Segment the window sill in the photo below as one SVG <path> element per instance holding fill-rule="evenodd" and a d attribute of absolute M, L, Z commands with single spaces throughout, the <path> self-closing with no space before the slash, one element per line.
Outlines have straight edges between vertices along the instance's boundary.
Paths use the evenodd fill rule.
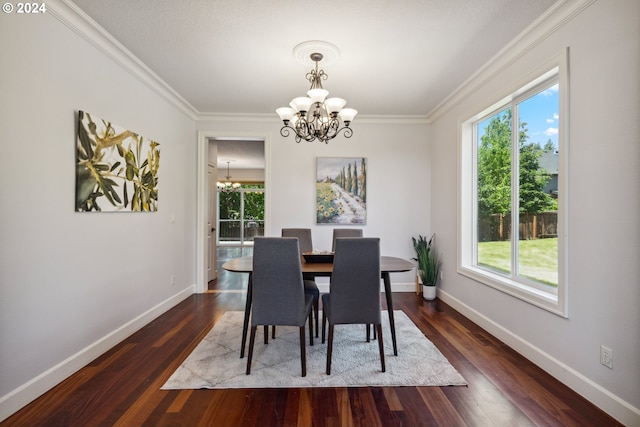
<path fill-rule="evenodd" d="M 507 294 L 557 315 L 568 318 L 568 314 L 566 308 L 559 297 L 555 292 L 547 292 L 524 284 L 486 270 L 475 267 L 459 266 L 457 272 L 475 281 Z"/>

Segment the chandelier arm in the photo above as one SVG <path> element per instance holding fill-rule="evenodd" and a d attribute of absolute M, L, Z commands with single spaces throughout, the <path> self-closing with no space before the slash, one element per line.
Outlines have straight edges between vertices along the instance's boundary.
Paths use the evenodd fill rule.
<path fill-rule="evenodd" d="M 336 135 L 342 131 L 345 138 L 351 138 L 352 134 L 353 136 L 353 131 L 350 127 L 346 127 L 346 126 L 340 129 L 339 129 Z"/>
<path fill-rule="evenodd" d="M 333 132 L 327 132 L 325 136 L 322 140 L 326 144 L 328 144 L 328 141 L 337 137 L 342 131 L 345 138 L 351 138 L 353 134 L 353 130 L 350 127 L 344 126 L 342 128 L 338 128 L 339 124 L 337 123 L 339 123 L 336 119 L 336 124 L 335 128 L 332 128 Z"/>
<path fill-rule="evenodd" d="M 284 125 L 280 130 L 280 132 L 281 136 L 286 137 L 287 137 L 291 134 L 290 133 L 289 129 L 293 129 L 295 133 L 295 129 L 288 125 Z"/>

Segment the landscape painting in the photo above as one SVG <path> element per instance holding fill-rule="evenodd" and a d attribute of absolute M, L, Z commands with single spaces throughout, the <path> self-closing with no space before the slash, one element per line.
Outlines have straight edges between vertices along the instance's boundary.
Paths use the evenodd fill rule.
<path fill-rule="evenodd" d="M 367 182 L 366 177 L 367 166 L 366 158 L 359 157 L 353 158 L 341 158 L 319 157 L 317 161 L 316 190 L 316 212 L 317 224 L 337 224 L 352 225 L 357 224 L 361 225 L 366 224 L 366 205 L 367 195 L 366 186 Z"/>
<path fill-rule="evenodd" d="M 105 120 L 79 110 L 77 125 L 76 166 L 76 211 L 81 212 L 149 212 L 158 210 L 158 198 L 159 144 L 129 130 L 122 129 Z"/>

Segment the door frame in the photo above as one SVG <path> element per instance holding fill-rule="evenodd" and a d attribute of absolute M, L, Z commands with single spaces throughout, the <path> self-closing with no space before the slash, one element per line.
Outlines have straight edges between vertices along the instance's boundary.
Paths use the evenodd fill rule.
<path fill-rule="evenodd" d="M 208 206 L 209 208 L 207 218 L 207 265 L 211 267 L 207 269 L 207 282 L 217 279 L 217 238 L 218 216 L 218 194 L 216 182 L 217 182 L 217 164 L 209 161 L 208 166 Z"/>
<path fill-rule="evenodd" d="M 265 156 L 265 169 L 264 173 L 265 181 L 265 235 L 269 235 L 270 203 L 270 138 L 268 132 L 211 131 L 199 131 L 197 145 L 197 172 L 196 195 L 196 282 L 194 287 L 196 293 L 205 293 L 208 287 L 207 239 L 208 193 L 208 161 L 209 143 L 211 139 L 240 138 L 244 137 L 263 140 Z"/>

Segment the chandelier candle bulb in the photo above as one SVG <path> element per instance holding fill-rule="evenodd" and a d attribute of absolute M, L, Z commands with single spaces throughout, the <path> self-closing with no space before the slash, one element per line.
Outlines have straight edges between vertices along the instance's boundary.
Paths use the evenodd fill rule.
<path fill-rule="evenodd" d="M 292 108 L 286 107 L 281 107 L 276 110 L 277 114 L 279 115 L 280 119 L 286 122 L 291 121 L 295 114 L 294 110 Z"/>
<path fill-rule="evenodd" d="M 312 100 L 310 98 L 306 97 L 297 97 L 292 100 L 290 104 L 294 111 L 301 113 L 302 117 L 308 111 L 312 104 Z"/>
<path fill-rule="evenodd" d="M 345 126 L 349 126 L 349 124 L 353 119 L 357 113 L 357 110 L 350 108 L 345 108 L 340 111 L 339 115 L 341 119 L 345 122 Z"/>
<path fill-rule="evenodd" d="M 321 103 L 325 101 L 325 99 L 328 95 L 328 91 L 323 89 L 312 89 L 307 92 L 308 97 L 311 99 L 312 103 Z"/>
<path fill-rule="evenodd" d="M 343 108 L 345 104 L 346 106 L 346 100 L 345 100 L 341 98 L 330 98 L 325 101 L 325 105 L 327 109 L 327 111 L 333 114 L 334 113 L 339 113 Z"/>

